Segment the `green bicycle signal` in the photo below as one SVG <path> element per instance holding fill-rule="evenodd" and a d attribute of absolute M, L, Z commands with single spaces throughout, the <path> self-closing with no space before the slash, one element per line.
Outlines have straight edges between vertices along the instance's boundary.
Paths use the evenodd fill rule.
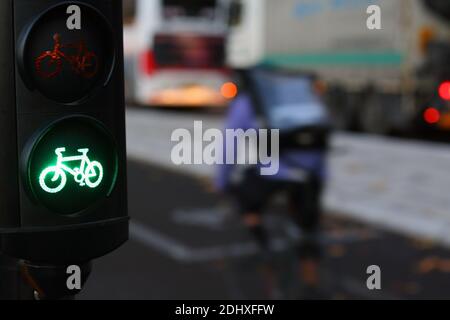
<path fill-rule="evenodd" d="M 67 173 L 73 176 L 75 181 L 81 188 L 86 186 L 92 189 L 97 188 L 101 183 L 103 179 L 103 166 L 97 161 L 91 161 L 88 156 L 89 150 L 88 148 L 78 149 L 79 155 L 66 157 L 62 154 L 66 152 L 66 148 L 58 148 L 54 151 L 57 156 L 57 162 L 55 166 L 51 166 L 42 171 L 39 178 L 39 183 L 41 187 L 45 192 L 53 194 L 59 193 L 65 188 L 67 181 Z M 67 165 L 69 163 L 77 162 L 80 161 L 80 166 L 78 167 L 72 168 Z M 48 179 L 57 186 L 53 187 L 48 185 Z"/>
<path fill-rule="evenodd" d="M 64 215 L 71 215 L 84 214 L 85 210 L 109 197 L 114 190 L 119 168 L 119 160 L 115 141 L 111 134 L 101 122 L 86 116 L 73 116 L 58 120 L 43 128 L 26 145 L 23 152 L 23 178 L 32 199 L 39 202 L 50 211 Z"/>

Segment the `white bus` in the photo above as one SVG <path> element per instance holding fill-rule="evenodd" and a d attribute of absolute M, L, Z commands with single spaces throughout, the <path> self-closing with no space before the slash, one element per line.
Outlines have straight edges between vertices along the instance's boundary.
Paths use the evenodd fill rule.
<path fill-rule="evenodd" d="M 226 106 L 231 98 L 237 94 L 237 88 L 230 80 L 230 73 L 226 66 L 226 44 L 229 27 L 229 0 L 125 0 L 125 50 L 127 98 L 140 105 L 153 106 L 174 106 L 179 107 L 206 106 L 217 107 Z"/>

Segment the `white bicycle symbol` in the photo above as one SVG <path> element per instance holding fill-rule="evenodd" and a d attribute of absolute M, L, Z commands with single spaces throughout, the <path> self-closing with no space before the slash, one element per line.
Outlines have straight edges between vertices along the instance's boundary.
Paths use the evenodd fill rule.
<path fill-rule="evenodd" d="M 91 162 L 87 155 L 90 150 L 86 148 L 77 150 L 82 154 L 78 156 L 64 157 L 62 153 L 66 152 L 66 148 L 59 148 L 54 151 L 57 156 L 57 164 L 44 170 L 41 174 L 39 180 L 41 188 L 45 191 L 53 194 L 58 193 L 63 190 L 67 182 L 67 176 L 66 172 L 72 175 L 76 183 L 77 183 L 82 187 L 87 186 L 92 189 L 97 188 L 103 180 L 103 167 L 99 162 L 95 161 Z M 81 166 L 73 169 L 65 165 L 66 163 L 75 161 L 81 161 Z M 46 179 L 51 177 L 51 182 L 55 183 L 60 180 L 56 187 L 52 188 L 47 185 Z"/>

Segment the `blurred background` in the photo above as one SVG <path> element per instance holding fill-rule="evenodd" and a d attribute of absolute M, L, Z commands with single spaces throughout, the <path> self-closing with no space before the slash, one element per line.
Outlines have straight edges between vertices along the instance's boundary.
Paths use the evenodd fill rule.
<path fill-rule="evenodd" d="M 124 0 L 127 118 L 129 166 L 129 206 L 132 219 L 131 240 L 120 250 L 96 262 L 93 274 L 81 299 L 301 299 L 304 285 L 300 276 L 296 246 L 302 234 L 288 213 L 284 197 L 277 197 L 266 210 L 264 225 L 269 234 L 270 254 L 263 254 L 254 239 L 243 226 L 231 200 L 216 190 L 213 183 L 217 168 L 205 165 L 175 166 L 171 160 L 173 129 L 184 128 L 193 131 L 194 121 L 201 120 L 205 128 L 223 128 L 230 106 L 243 89 L 235 76 L 235 70 L 246 70 L 260 65 L 314 75 L 313 91 L 327 106 L 334 128 L 328 157 L 329 175 L 323 197 L 324 216 L 319 240 L 323 248 L 320 270 L 320 296 L 325 299 L 450 299 L 450 144 L 450 2 L 441 0 Z M 382 290 L 368 290 L 366 268 L 378 264 L 382 273 Z M 367 8 L 373 4 L 381 7 L 381 30 L 367 29 Z"/>

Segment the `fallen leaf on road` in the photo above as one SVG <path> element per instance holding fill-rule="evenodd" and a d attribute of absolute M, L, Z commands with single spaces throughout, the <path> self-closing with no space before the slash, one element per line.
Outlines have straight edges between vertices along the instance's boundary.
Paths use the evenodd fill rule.
<path fill-rule="evenodd" d="M 333 257 L 334 258 L 339 258 L 345 255 L 346 251 L 345 247 L 341 245 L 330 245 L 332 246 L 328 247 L 328 252 L 329 256 Z"/>
<path fill-rule="evenodd" d="M 434 271 L 445 273 L 450 273 L 450 259 L 441 258 L 434 256 L 433 257 L 429 257 L 424 259 L 419 262 L 417 269 L 418 272 L 422 274 L 426 274 L 432 272 L 436 272 Z"/>
<path fill-rule="evenodd" d="M 434 241 L 433 240 L 423 239 L 412 239 L 411 242 L 412 246 L 417 249 L 422 250 L 429 250 L 435 247 L 436 245 Z"/>
<path fill-rule="evenodd" d="M 418 263 L 417 270 L 419 273 L 424 274 L 432 272 L 436 270 L 439 262 L 439 259 L 440 258 L 432 256 L 434 257 L 429 257 L 422 260 Z"/>

